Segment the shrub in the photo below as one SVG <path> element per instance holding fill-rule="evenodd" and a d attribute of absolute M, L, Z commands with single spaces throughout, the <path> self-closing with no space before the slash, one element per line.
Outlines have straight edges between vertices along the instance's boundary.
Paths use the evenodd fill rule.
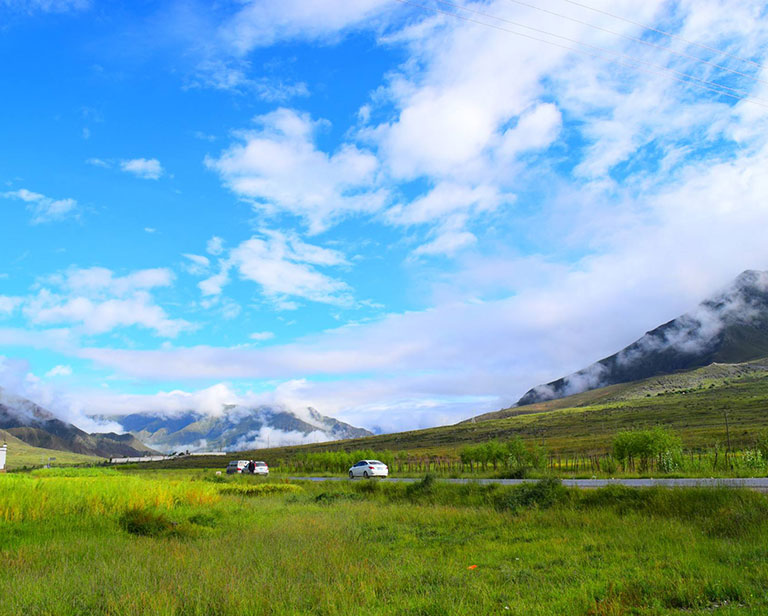
<path fill-rule="evenodd" d="M 525 483 L 515 487 L 505 493 L 499 495 L 497 506 L 502 509 L 516 511 L 522 508 L 531 507 L 547 508 L 565 500 L 568 492 L 559 479 L 548 477 L 533 483 Z"/>
<path fill-rule="evenodd" d="M 743 452 L 740 462 L 742 467 L 753 470 L 760 470 L 765 468 L 766 462 L 764 455 L 760 449 L 756 449 L 754 450 L 747 450 Z"/>
<path fill-rule="evenodd" d="M 599 464 L 601 471 L 607 474 L 612 475 L 616 473 L 618 469 L 618 463 L 614 457 L 609 456 L 601 459 Z"/>
<path fill-rule="evenodd" d="M 408 484 L 405 490 L 406 499 L 414 500 L 434 493 L 435 485 L 435 478 L 433 474 L 427 473 L 420 481 Z"/>
<path fill-rule="evenodd" d="M 626 469 L 631 460 L 638 460 L 640 470 L 647 470 L 651 459 L 658 458 L 661 467 L 662 461 L 662 456 L 667 453 L 667 461 L 671 467 L 674 459 L 678 459 L 681 449 L 681 443 L 678 437 L 664 428 L 657 427 L 651 430 L 624 431 L 617 434 L 614 439 L 613 446 L 613 455 Z"/>
<path fill-rule="evenodd" d="M 140 507 L 135 507 L 128 510 L 120 516 L 119 521 L 120 526 L 127 532 L 135 535 L 157 537 L 175 534 L 177 525 L 166 517 L 164 514 Z"/>

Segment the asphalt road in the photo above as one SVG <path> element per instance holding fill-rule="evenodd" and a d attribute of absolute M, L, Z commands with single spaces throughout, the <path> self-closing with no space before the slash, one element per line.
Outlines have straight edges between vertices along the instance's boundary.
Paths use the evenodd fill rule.
<path fill-rule="evenodd" d="M 671 488 L 680 487 L 713 487 L 746 488 L 768 492 L 768 478 L 690 478 L 656 479 L 650 478 L 646 479 L 562 479 L 563 486 L 581 488 L 585 489 L 606 487 L 612 485 L 623 485 L 629 487 L 651 487 L 658 486 Z M 516 485 L 537 481 L 530 479 L 453 479 L 439 479 L 448 483 L 463 484 L 474 482 L 485 484 Z M 288 479 L 297 480 L 322 481 L 351 481 L 345 477 L 291 477 Z M 421 479 L 414 478 L 389 477 L 383 481 L 396 482 L 415 482 Z M 362 479 L 354 479 L 354 481 L 365 481 Z"/>

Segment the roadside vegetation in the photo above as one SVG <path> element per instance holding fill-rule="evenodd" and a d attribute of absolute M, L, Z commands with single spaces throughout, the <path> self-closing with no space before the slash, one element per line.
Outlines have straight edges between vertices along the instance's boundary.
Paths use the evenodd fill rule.
<path fill-rule="evenodd" d="M 517 487 L 473 484 L 452 485 L 428 476 L 412 485 L 384 481 L 290 482 L 220 475 L 207 471 L 125 472 L 95 469 L 61 470 L 0 476 L 0 558 L 5 568 L 0 580 L 0 603 L 3 615 L 145 614 L 174 615 L 307 614 L 340 615 L 440 614 L 597 615 L 634 614 L 765 614 L 768 608 L 768 497 L 742 490 L 612 488 L 592 491 L 569 490 L 553 478 Z"/>
<path fill-rule="evenodd" d="M 768 475 L 768 430 L 762 430 L 749 437 L 750 446 L 737 450 L 729 448 L 727 443 L 717 443 L 710 447 L 686 448 L 680 436 L 671 430 L 658 426 L 649 429 L 623 430 L 608 440 L 603 454 L 563 454 L 551 451 L 542 443 L 515 436 L 507 440 L 494 439 L 481 443 L 466 445 L 455 451 L 438 455 L 428 455 L 420 451 L 400 451 L 365 449 L 347 451 L 335 448 L 333 443 L 327 445 L 329 451 L 300 451 L 278 457 L 273 453 L 261 451 L 254 454 L 268 462 L 271 474 L 284 477 L 306 476 L 345 476 L 352 465 L 360 459 L 378 459 L 388 466 L 392 475 L 404 477 L 417 477 L 429 472 L 439 477 L 498 478 L 522 479 L 555 476 L 567 478 L 706 477 L 758 477 Z M 165 468 L 188 468 L 189 458 L 159 463 L 129 465 L 130 469 Z M 193 459 L 191 463 L 199 463 L 199 459 Z"/>

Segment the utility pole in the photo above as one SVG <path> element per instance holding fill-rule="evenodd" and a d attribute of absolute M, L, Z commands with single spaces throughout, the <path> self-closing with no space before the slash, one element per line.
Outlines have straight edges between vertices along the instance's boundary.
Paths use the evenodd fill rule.
<path fill-rule="evenodd" d="M 724 408 L 724 414 L 726 430 L 727 438 L 726 462 L 726 466 L 729 466 L 728 461 L 728 455 L 731 450 L 731 446 L 729 429 L 728 416 L 728 410 Z"/>

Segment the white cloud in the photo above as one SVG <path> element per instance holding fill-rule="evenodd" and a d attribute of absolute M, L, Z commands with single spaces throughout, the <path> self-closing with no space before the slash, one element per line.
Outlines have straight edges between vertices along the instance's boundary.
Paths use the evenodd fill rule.
<path fill-rule="evenodd" d="M 476 236 L 469 232 L 456 230 L 444 230 L 439 232 L 436 238 L 416 248 L 413 252 L 413 256 L 430 255 L 444 255 L 448 256 L 453 255 L 460 250 L 473 245 L 477 242 Z"/>
<path fill-rule="evenodd" d="M 192 83 L 193 86 L 233 91 L 254 96 L 264 101 L 273 103 L 278 102 L 283 103 L 293 98 L 309 96 L 309 91 L 306 83 L 301 82 L 291 83 L 265 77 L 256 78 L 249 76 L 252 73 L 250 63 L 241 59 L 227 59 L 218 58 L 202 60 L 197 66 L 194 79 Z"/>
<path fill-rule="evenodd" d="M 71 366 L 67 365 L 57 365 L 45 374 L 46 378 L 61 377 L 67 377 L 72 375 L 72 370 Z"/>
<path fill-rule="evenodd" d="M 92 334 L 106 333 L 120 327 L 139 326 L 152 330 L 160 336 L 175 337 L 182 331 L 190 328 L 192 324 L 180 319 L 171 319 L 161 307 L 156 304 L 150 292 L 157 288 L 171 286 L 174 277 L 170 270 L 162 268 L 139 270 L 124 276 L 115 276 L 113 272 L 105 268 L 93 267 L 84 269 L 72 268 L 63 273 L 43 279 L 42 286 L 36 294 L 25 299 L 23 307 L 23 315 L 34 325 L 79 324 L 85 333 Z"/>
<path fill-rule="evenodd" d="M 120 168 L 124 171 L 135 175 L 140 178 L 156 180 L 160 178 L 165 172 L 159 160 L 153 159 L 138 158 L 134 159 L 124 160 L 120 161 Z"/>
<path fill-rule="evenodd" d="M 255 208 L 267 213 L 288 212 L 304 219 L 311 233 L 320 232 L 342 217 L 354 213 L 370 213 L 379 210 L 384 204 L 386 192 L 374 188 L 378 164 L 375 156 L 348 143 L 330 155 L 317 149 L 314 142 L 314 134 L 320 123 L 312 121 L 308 115 L 287 109 L 280 109 L 254 119 L 259 129 L 235 132 L 240 143 L 233 144 L 217 158 L 206 157 L 206 165 L 218 173 L 227 187 L 240 197 L 250 201 Z"/>
<path fill-rule="evenodd" d="M 69 198 L 63 199 L 56 199 L 24 189 L 6 192 L 0 195 L 6 198 L 20 200 L 27 204 L 27 208 L 33 215 L 32 224 L 37 224 L 57 221 L 77 215 L 77 202 L 73 199 Z"/>
<path fill-rule="evenodd" d="M 249 337 L 251 340 L 260 341 L 265 341 L 274 338 L 274 333 L 269 331 L 264 331 L 260 332 L 255 332 L 250 334 Z"/>
<path fill-rule="evenodd" d="M 91 157 L 86 160 L 86 164 L 98 167 L 105 168 L 111 168 L 113 162 L 95 157 Z"/>
<path fill-rule="evenodd" d="M 14 313 L 17 309 L 23 302 L 23 298 L 19 297 L 0 295 L 0 316 L 8 316 Z"/>
<path fill-rule="evenodd" d="M 183 265 L 184 269 L 189 273 L 193 275 L 204 275 L 208 270 L 210 266 L 210 260 L 205 256 L 193 254 L 183 254 L 182 256 L 186 258 L 189 261 Z"/>
<path fill-rule="evenodd" d="M 268 46 L 280 40 L 297 39 L 305 39 L 316 40 L 336 37 L 340 31 L 358 26 L 369 26 L 368 20 L 385 10 L 392 9 L 392 4 L 386 0 L 361 0 L 351 3 L 341 0 L 326 0 L 320 3 L 308 3 L 301 0 L 285 0 L 276 3 L 269 0 L 251 0 L 232 19 L 221 26 L 219 34 L 220 40 L 238 55 L 245 55 L 254 48 Z"/>
<path fill-rule="evenodd" d="M 318 268 L 345 266 L 348 262 L 343 254 L 337 251 L 306 243 L 297 236 L 276 231 L 262 230 L 259 236 L 255 236 L 230 250 L 225 258 L 220 260 L 218 273 L 202 281 L 198 285 L 204 296 L 217 296 L 231 280 L 229 274 L 232 269 L 236 270 L 242 279 L 258 283 L 265 297 L 283 309 L 291 309 L 295 305 L 291 298 L 299 298 L 321 303 L 340 305 L 350 305 L 353 300 L 348 284 L 320 272 Z"/>
<path fill-rule="evenodd" d="M 224 249 L 224 240 L 220 237 L 214 236 L 207 242 L 206 247 L 206 251 L 210 254 L 217 256 L 223 253 Z"/>
<path fill-rule="evenodd" d="M 16 410 L 24 410 L 28 400 L 51 412 L 62 420 L 69 422 L 86 431 L 90 432 L 121 431 L 120 427 L 116 424 L 109 422 L 98 422 L 84 414 L 78 398 L 69 391 L 62 390 L 35 375 L 26 361 L 0 356 L 0 402 L 4 402 Z"/>

